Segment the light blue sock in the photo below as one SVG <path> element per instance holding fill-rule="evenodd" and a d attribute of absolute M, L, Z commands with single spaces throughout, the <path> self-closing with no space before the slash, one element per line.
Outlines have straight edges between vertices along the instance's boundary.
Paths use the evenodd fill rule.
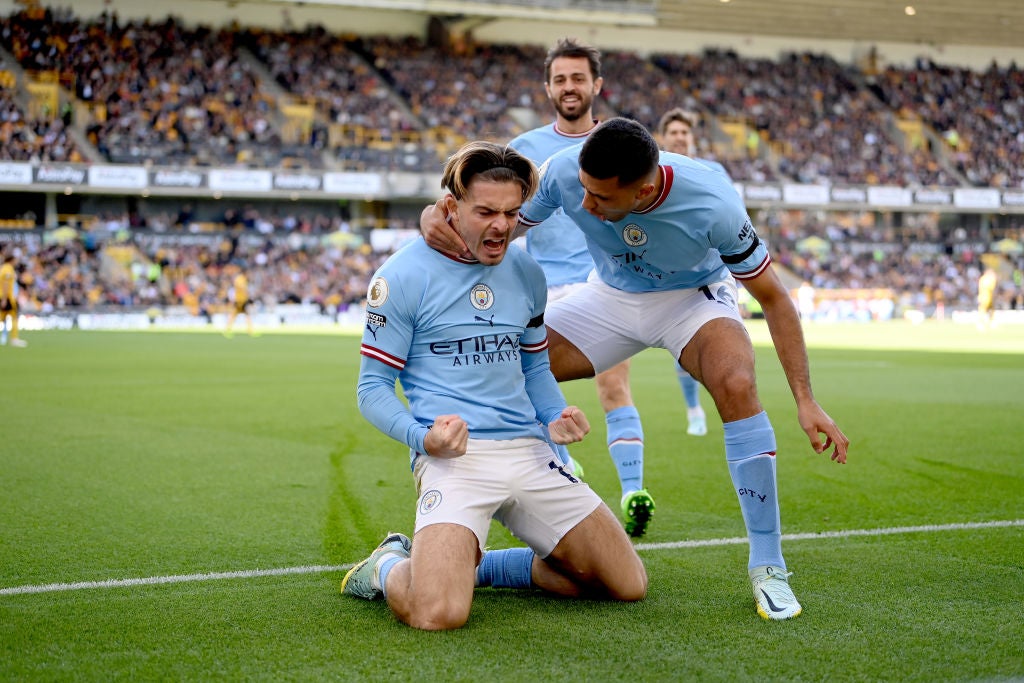
<path fill-rule="evenodd" d="M 476 586 L 481 587 L 508 588 L 523 589 L 532 587 L 532 563 L 535 553 L 529 548 L 511 548 L 513 549 L 494 550 L 485 552 L 476 573 Z"/>
<path fill-rule="evenodd" d="M 700 407 L 699 396 L 699 383 L 684 369 L 677 363 L 676 365 L 677 377 L 681 387 L 687 407 L 693 409 Z"/>
<path fill-rule="evenodd" d="M 747 530 L 750 547 L 748 568 L 765 565 L 773 565 L 785 569 L 781 548 L 781 525 L 777 492 L 775 455 L 776 441 L 773 429 L 766 413 L 762 412 L 748 418 L 724 424 L 726 457 L 732 480 L 738 496 L 743 517 Z"/>
<path fill-rule="evenodd" d="M 623 494 L 643 488 L 643 432 L 639 414 L 634 406 L 625 406 L 606 413 L 607 439 L 609 452 L 617 470 Z"/>
<path fill-rule="evenodd" d="M 380 561 L 378 575 L 382 592 L 386 597 L 386 585 L 387 577 L 390 572 L 398 563 L 404 559 L 408 559 L 396 554 L 390 554 L 392 555 L 387 555 Z"/>

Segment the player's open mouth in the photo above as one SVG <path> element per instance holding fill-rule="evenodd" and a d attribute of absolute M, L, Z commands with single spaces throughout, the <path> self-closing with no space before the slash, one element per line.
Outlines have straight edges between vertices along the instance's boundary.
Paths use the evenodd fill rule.
<path fill-rule="evenodd" d="M 505 241 L 504 239 L 484 239 L 483 245 L 487 248 L 493 250 L 498 250 L 504 247 Z"/>

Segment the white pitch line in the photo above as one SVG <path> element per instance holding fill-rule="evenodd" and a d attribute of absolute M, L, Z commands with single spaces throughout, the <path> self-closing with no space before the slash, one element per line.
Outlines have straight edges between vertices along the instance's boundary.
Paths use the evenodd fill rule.
<path fill-rule="evenodd" d="M 956 523 L 941 525 L 927 525 L 853 530 L 787 534 L 782 535 L 783 540 L 792 541 L 831 538 L 843 538 L 861 536 L 879 536 L 912 533 L 922 533 L 1004 527 L 1024 526 L 1024 520 L 1001 520 L 997 521 L 970 523 Z M 651 550 L 728 545 L 747 543 L 747 538 L 743 537 L 644 544 L 635 544 L 636 550 Z"/>
<path fill-rule="evenodd" d="M 354 564 L 346 565 L 316 565 L 259 570 L 261 569 L 181 575 L 162 576 L 126 579 L 111 579 L 100 581 L 89 581 L 69 583 L 57 583 L 23 586 L 0 589 L 0 596 L 80 590 L 100 588 L 116 588 L 226 579 L 251 578 L 273 576 L 318 573 L 347 570 Z"/>
<path fill-rule="evenodd" d="M 0 589 L 0 596 L 32 594 L 106 588 L 117 588 L 229 579 L 242 579 L 272 576 L 293 575 L 346 571 L 355 565 L 351 563 L 342 565 L 315 565 L 269 569 L 262 569 L 124 579 L 19 586 Z M 969 523 L 957 523 L 941 525 L 929 525 L 807 533 L 783 534 L 783 540 L 790 541 L 921 533 L 1024 526 L 1024 519 Z M 658 550 L 747 544 L 747 538 L 743 537 L 726 538 L 658 543 L 635 543 L 636 550 Z"/>

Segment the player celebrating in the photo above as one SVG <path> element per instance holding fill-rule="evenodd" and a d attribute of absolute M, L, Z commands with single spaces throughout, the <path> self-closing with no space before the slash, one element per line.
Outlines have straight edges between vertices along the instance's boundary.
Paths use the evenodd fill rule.
<path fill-rule="evenodd" d="M 781 548 L 781 524 L 777 492 L 774 430 L 758 398 L 752 345 L 737 308 L 736 277 L 762 306 L 778 355 L 797 404 L 798 420 L 816 453 L 832 447 L 831 460 L 845 464 L 849 441 L 813 397 L 800 320 L 788 293 L 772 269 L 766 246 L 760 241 L 739 198 L 725 175 L 689 158 L 658 150 L 655 140 L 642 125 L 621 117 L 601 123 L 582 145 L 561 151 L 546 162 L 538 194 L 522 209 L 520 220 L 525 227 L 537 224 L 561 207 L 584 232 L 596 263 L 597 276 L 585 288 L 551 305 L 547 317 L 552 372 L 560 382 L 594 375 L 649 347 L 664 348 L 710 392 L 723 422 L 726 458 L 751 543 L 747 568 L 759 614 L 766 619 L 788 619 L 803 611 L 790 586 Z M 429 206 L 421 218 L 428 242 L 451 253 L 461 253 L 465 246 Z"/>
<path fill-rule="evenodd" d="M 360 410 L 373 425 L 409 447 L 419 495 L 414 540 L 391 533 L 371 555 L 345 575 L 341 592 L 370 599 L 385 597 L 393 613 L 404 623 L 422 629 L 456 629 L 468 620 L 477 569 L 493 516 L 530 547 L 488 552 L 481 568 L 493 586 L 538 587 L 560 595 L 639 600 L 645 596 L 647 580 L 643 565 L 613 514 L 587 485 L 563 470 L 546 439 L 543 423 L 556 443 L 579 442 L 590 428 L 580 409 L 567 406 L 549 369 L 544 313 L 546 296 L 544 275 L 534 260 L 521 250 L 508 250 L 520 207 L 535 191 L 538 173 L 530 161 L 510 148 L 480 142 L 467 144 L 448 161 L 443 176 L 446 210 L 471 257 L 454 259 L 431 249 L 420 238 L 397 252 L 377 271 L 370 286 L 358 390 Z M 408 400 L 408 408 L 394 393 L 399 379 Z"/>

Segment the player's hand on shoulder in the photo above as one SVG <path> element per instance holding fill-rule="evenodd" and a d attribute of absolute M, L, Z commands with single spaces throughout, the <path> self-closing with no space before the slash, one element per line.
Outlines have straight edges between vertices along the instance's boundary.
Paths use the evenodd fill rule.
<path fill-rule="evenodd" d="M 460 235 L 450 223 L 444 197 L 435 203 L 426 207 L 420 215 L 420 226 L 421 232 L 428 246 L 450 256 L 468 258 L 472 257 Z"/>
<path fill-rule="evenodd" d="M 455 458 L 465 454 L 468 441 L 468 426 L 464 420 L 457 415 L 442 415 L 437 417 L 434 423 L 424 439 L 424 447 L 429 456 L 441 458 Z"/>
<path fill-rule="evenodd" d="M 548 425 L 552 441 L 557 444 L 562 445 L 579 442 L 583 439 L 590 430 L 589 422 L 582 410 L 575 406 L 567 406 L 562 412 L 560 417 Z"/>

